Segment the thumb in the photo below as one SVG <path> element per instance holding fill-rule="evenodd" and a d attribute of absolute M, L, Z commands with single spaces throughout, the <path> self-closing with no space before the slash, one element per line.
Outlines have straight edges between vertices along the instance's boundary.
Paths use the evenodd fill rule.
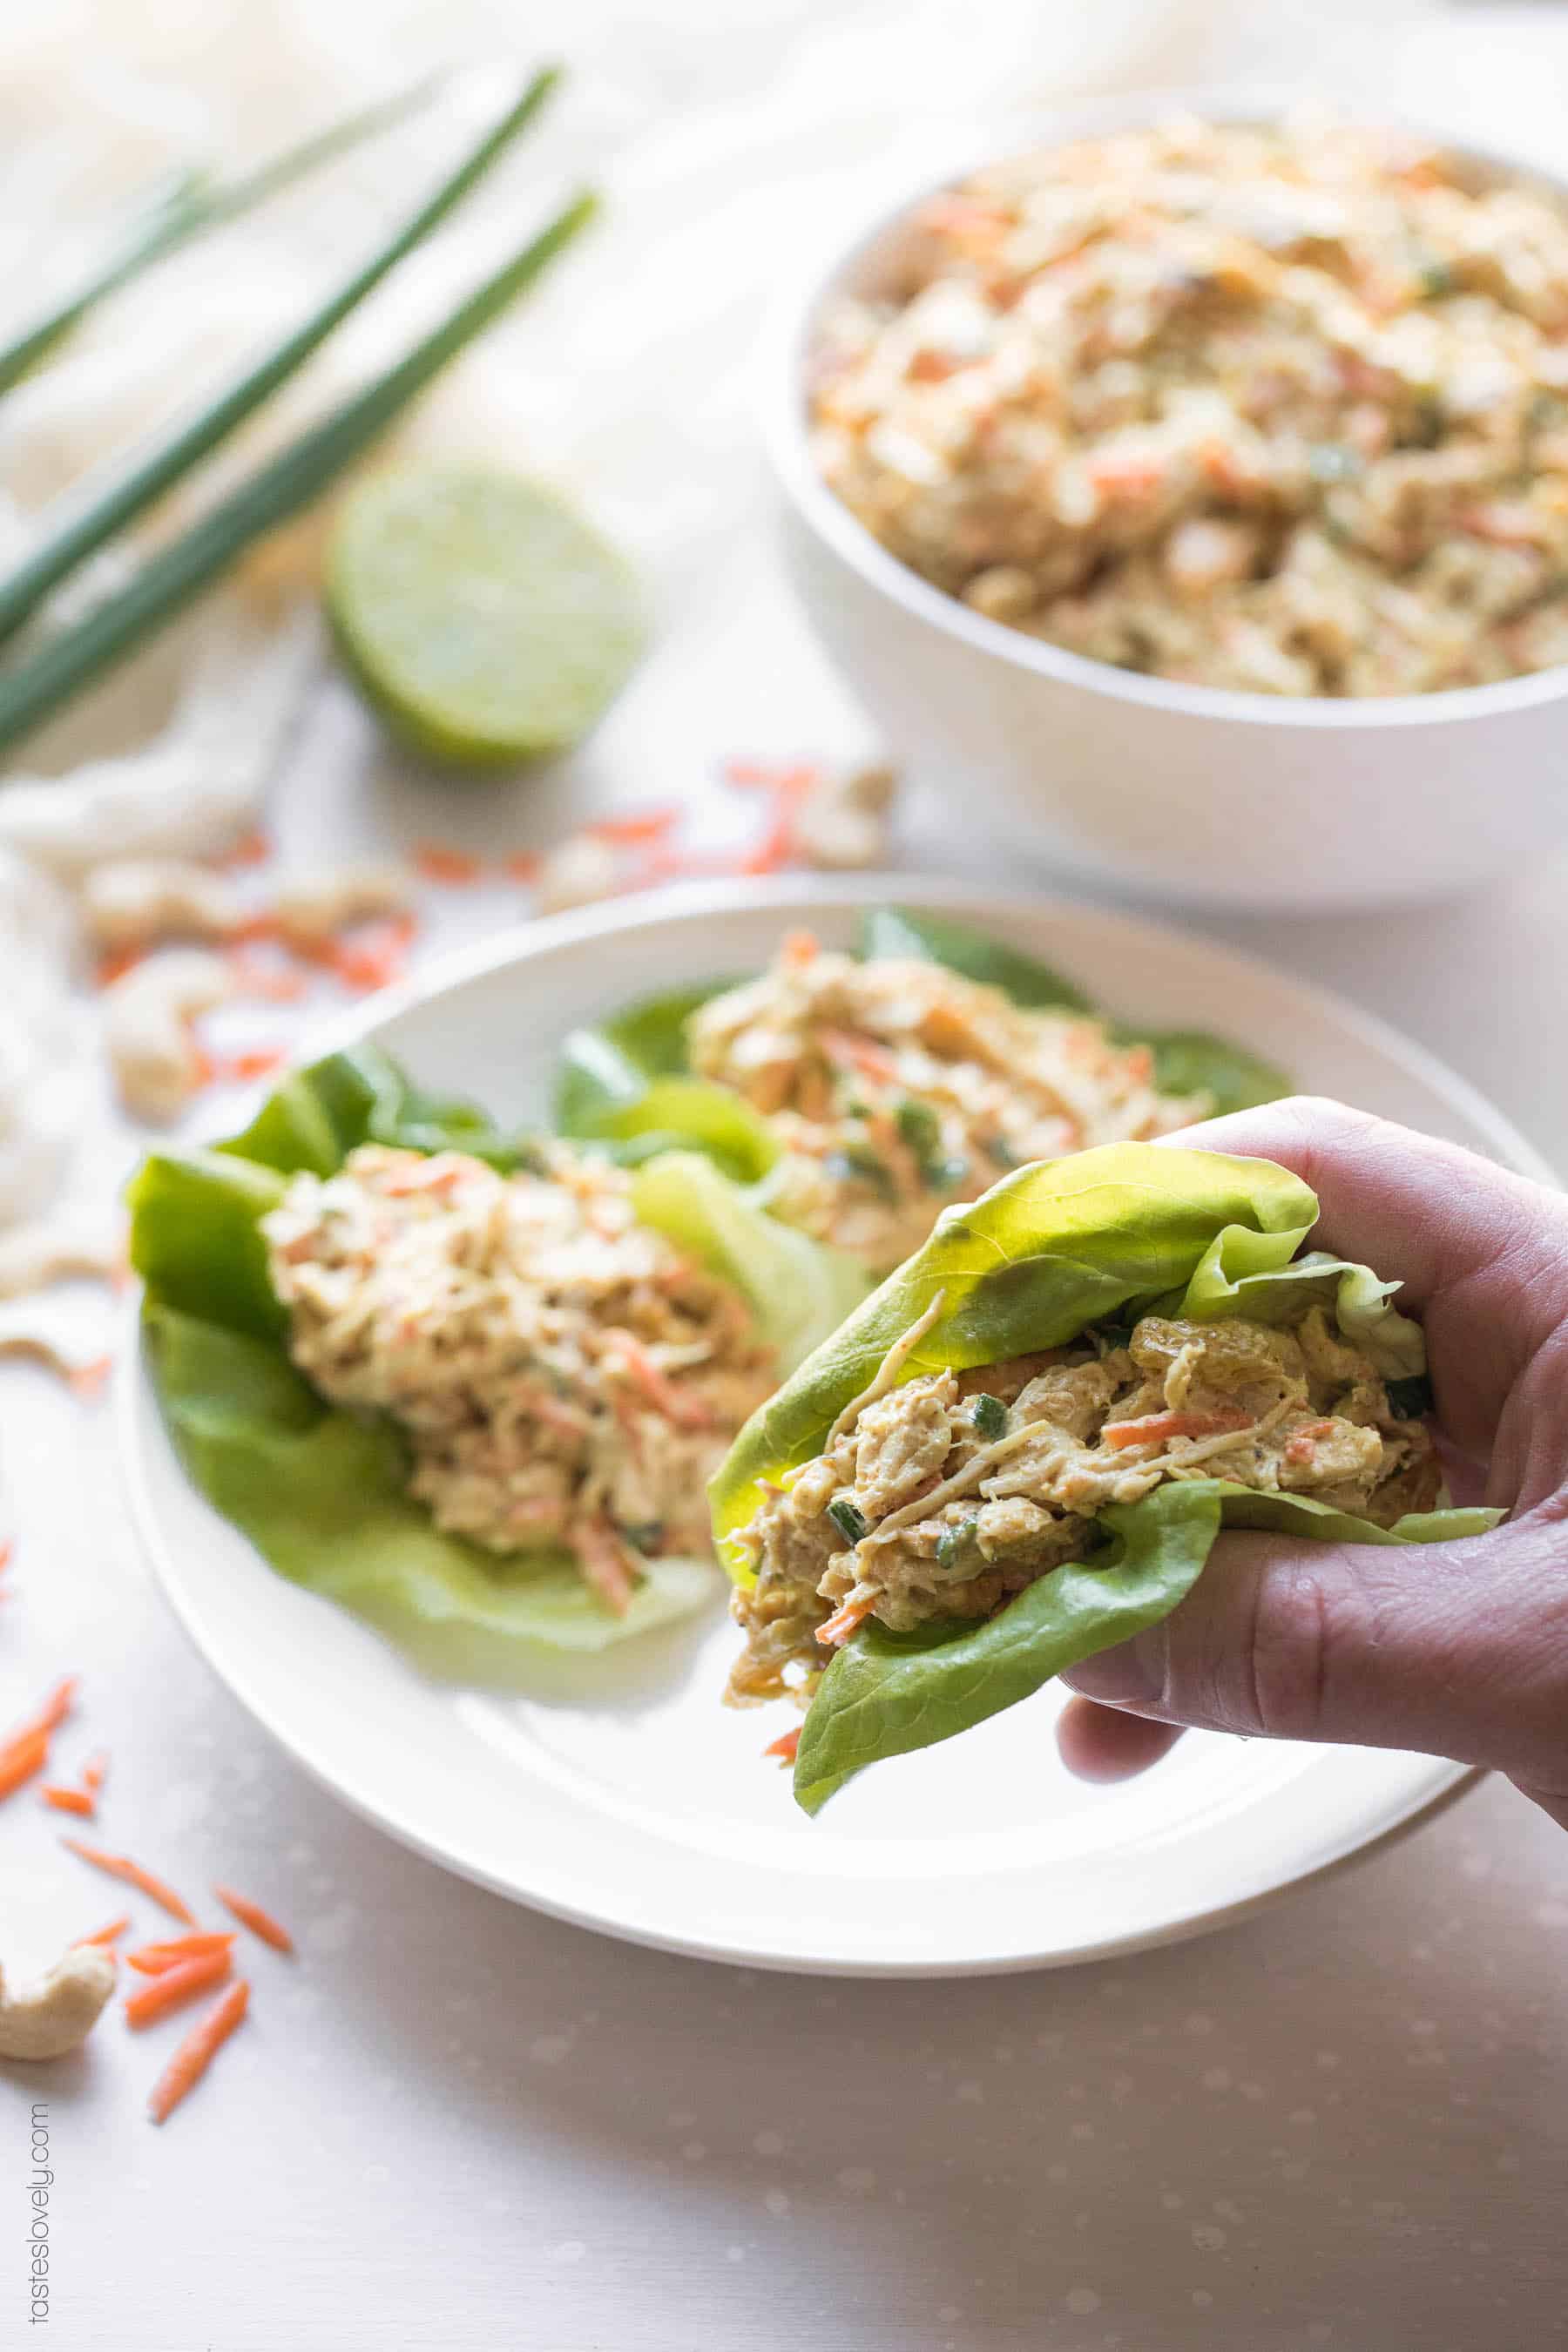
<path fill-rule="evenodd" d="M 1313 1546 L 1277 1537 L 1223 1536 L 1188 1598 L 1160 1625 L 1071 1669 L 1064 1678 L 1081 1696 L 1160 1720 L 1246 1735 L 1421 1750 L 1503 1770 L 1549 1807 L 1568 1813 L 1568 1547 L 1549 1507 L 1479 1538 L 1426 1547 Z"/>

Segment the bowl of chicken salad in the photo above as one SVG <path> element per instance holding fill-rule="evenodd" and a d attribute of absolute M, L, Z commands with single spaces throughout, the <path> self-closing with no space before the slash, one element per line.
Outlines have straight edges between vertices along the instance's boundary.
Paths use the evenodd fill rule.
<path fill-rule="evenodd" d="M 963 789 L 997 825 L 1073 872 L 1199 903 L 1300 908 L 1385 903 L 1469 888 L 1563 835 L 1562 706 L 1568 673 L 1568 184 L 1427 131 L 1202 97 L 1118 102 L 1041 124 L 1027 147 L 957 162 L 858 231 L 781 304 L 766 354 L 766 436 L 782 496 L 786 556 L 809 616 L 893 745 L 931 786 Z"/>
<path fill-rule="evenodd" d="M 1138 1612 L 1174 1607 L 1224 1525 L 1321 1525 L 1373 1541 L 1424 1540 L 1444 1506 L 1425 1421 L 1420 1340 L 1381 1274 L 1310 1252 L 1311 1196 L 1282 1171 L 1161 1146 L 1196 1121 L 1300 1087 L 1330 1090 L 1519 1158 L 1525 1148 L 1457 1082 L 1348 1009 L 1199 940 L 1105 911 L 906 878 L 726 885 L 548 919 L 458 956 L 347 1017 L 276 1082 L 238 1132 L 151 1153 L 130 1189 L 138 1337 L 119 1396 L 133 1514 L 169 1600 L 219 1675 L 308 1769 L 395 1836 L 522 1901 L 656 1943 L 786 1966 L 915 1970 L 1066 1958 L 1216 1915 L 1396 1825 L 1457 1783 L 1430 1759 L 1235 1759 L 1194 1739 L 1136 1790 L 1111 1796 L 1073 1782 L 1047 1753 L 1053 1677 Z M 1058 1296 L 1018 1270 L 1049 1261 L 1100 1273 Z"/>

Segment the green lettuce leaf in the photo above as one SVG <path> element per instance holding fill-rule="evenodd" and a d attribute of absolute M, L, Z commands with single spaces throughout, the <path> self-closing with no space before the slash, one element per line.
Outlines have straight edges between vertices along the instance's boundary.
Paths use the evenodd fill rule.
<path fill-rule="evenodd" d="M 902 1368 L 905 1379 L 946 1366 L 965 1370 L 1067 1341 L 1096 1320 L 1139 1308 L 1186 1284 L 1217 1237 L 1234 1227 L 1228 1262 L 1251 1274 L 1287 1265 L 1317 1218 L 1317 1198 L 1300 1179 L 1268 1161 L 1132 1144 L 1107 1147 L 1016 1171 L 975 1202 L 947 1210 L 923 1248 L 897 1270 L 747 1423 L 710 1486 L 717 1532 L 730 1572 L 743 1580 L 751 1573 L 742 1549 L 725 1540 L 751 1520 L 763 1497 L 762 1484 L 816 1456 L 838 1414 L 870 1381 L 888 1351 L 941 1293 L 942 1310 Z"/>
<path fill-rule="evenodd" d="M 1368 1353 L 1383 1378 L 1417 1379 L 1426 1370 L 1425 1340 L 1420 1327 L 1388 1303 L 1401 1285 L 1380 1279 L 1369 1266 L 1310 1251 L 1283 1266 L 1252 1263 L 1247 1236 L 1233 1231 L 1217 1234 L 1183 1292 L 1170 1302 L 1171 1312 L 1200 1321 L 1237 1314 L 1265 1323 L 1293 1319 L 1313 1302 L 1331 1307 L 1347 1339 Z"/>
<path fill-rule="evenodd" d="M 189 1475 L 211 1503 L 247 1535 L 278 1573 L 327 1599 L 389 1622 L 393 1630 L 454 1622 L 495 1635 L 592 1651 L 688 1613 L 710 1595 L 713 1579 L 707 1562 L 675 1559 L 647 1559 L 626 1615 L 615 1617 L 586 1586 L 569 1555 L 557 1549 L 502 1559 L 436 1528 L 427 1512 L 405 1494 L 406 1458 L 391 1425 L 328 1409 L 276 1346 L 155 1304 L 147 1308 L 144 1328 L 152 1369 L 173 1441 Z"/>
<path fill-rule="evenodd" d="M 271 1290 L 260 1220 L 280 1201 L 291 1172 L 331 1173 L 355 1146 L 370 1139 L 426 1150 L 462 1149 L 514 1166 L 535 1147 L 496 1128 L 475 1107 L 423 1094 L 384 1056 L 363 1047 L 289 1075 L 241 1136 L 216 1149 L 151 1155 L 130 1187 L 132 1262 L 146 1286 L 149 1365 L 174 1441 L 193 1480 L 286 1577 L 406 1630 L 440 1621 L 574 1648 L 602 1647 L 695 1607 L 712 1591 L 711 1566 L 693 1560 L 646 1559 L 630 1610 L 618 1618 L 592 1592 L 563 1549 L 542 1548 L 504 1559 L 436 1529 L 425 1507 L 406 1496 L 405 1449 L 391 1423 L 329 1408 L 292 1368 L 286 1351 L 287 1313 Z M 864 1295 L 865 1278 L 847 1262 L 772 1219 L 706 1157 L 651 1160 L 633 1174 L 634 1197 L 645 1220 L 736 1284 L 787 1370 Z"/>
<path fill-rule="evenodd" d="M 1292 1091 L 1291 1080 L 1281 1068 L 1224 1039 L 1198 1031 L 1153 1031 L 1131 1023 L 1112 1024 L 1112 1034 L 1121 1045 L 1148 1045 L 1153 1052 L 1155 1082 L 1161 1092 L 1176 1097 L 1207 1096 L 1209 1116 L 1216 1117 L 1278 1100 Z"/>
<path fill-rule="evenodd" d="M 823 1676 L 805 1719 L 795 1768 L 795 1800 L 812 1814 L 865 1765 L 940 1742 L 1025 1699 L 1069 1667 L 1156 1624 L 1180 1603 L 1198 1579 L 1222 1527 L 1269 1530 L 1318 1539 L 1394 1545 L 1443 1540 L 1486 1531 L 1502 1516 L 1489 1509 L 1409 1515 L 1390 1530 L 1300 1496 L 1261 1495 L 1223 1481 L 1196 1480 L 1160 1486 L 1136 1503 L 1104 1508 L 1096 1521 L 1112 1538 L 1108 1548 L 1038 1579 L 993 1618 L 980 1623 L 943 1621 L 901 1635 L 871 1622 L 837 1653 Z"/>

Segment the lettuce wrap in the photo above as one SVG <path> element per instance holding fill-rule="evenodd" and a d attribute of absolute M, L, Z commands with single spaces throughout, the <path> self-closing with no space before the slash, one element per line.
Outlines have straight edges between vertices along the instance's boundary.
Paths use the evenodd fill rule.
<path fill-rule="evenodd" d="M 213 1149 L 153 1154 L 132 1183 L 132 1262 L 145 1285 L 144 1329 L 150 1370 L 173 1441 L 193 1482 L 284 1577 L 404 1633 L 441 1622 L 573 1650 L 595 1650 L 690 1612 L 712 1591 L 711 1564 L 692 1558 L 645 1557 L 626 1613 L 617 1615 L 585 1584 L 571 1554 L 548 1545 L 503 1556 L 437 1528 L 425 1507 L 409 1496 L 406 1442 L 387 1417 L 331 1408 L 289 1360 L 288 1314 L 272 1289 L 261 1223 L 299 1172 L 329 1178 L 358 1146 L 374 1142 L 427 1154 L 459 1150 L 506 1172 L 537 1164 L 538 1146 L 526 1133 L 500 1129 L 471 1104 L 423 1092 L 377 1050 L 362 1046 L 289 1074 L 242 1133 Z M 784 1370 L 795 1364 L 865 1293 L 857 1269 L 757 1211 L 745 1192 L 704 1156 L 664 1154 L 631 1172 L 636 1214 L 740 1291 Z"/>
<path fill-rule="evenodd" d="M 1135 1144 L 1109 1147 L 1017 1171 L 973 1204 L 946 1211 L 928 1243 L 854 1312 L 745 1425 L 710 1486 L 716 1541 L 737 1586 L 755 1584 L 755 1551 L 744 1530 L 825 1452 L 838 1422 L 879 1391 L 945 1371 L 965 1375 L 1098 1335 L 1097 1346 L 1119 1341 L 1142 1316 L 1281 1326 L 1319 1306 L 1373 1369 L 1394 1413 L 1413 1417 L 1429 1403 L 1421 1330 L 1391 1303 L 1395 1287 L 1363 1266 L 1304 1248 L 1319 1212 L 1315 1194 L 1299 1177 L 1268 1161 Z M 1079 1557 L 1051 1568 L 984 1619 L 937 1617 L 900 1632 L 868 1616 L 834 1654 L 809 1699 L 795 1767 L 795 1798 L 811 1813 L 865 1765 L 951 1738 L 1032 1694 L 1067 1667 L 1159 1622 L 1194 1585 L 1223 1526 L 1273 1530 L 1311 1539 L 1403 1545 L 1479 1534 L 1501 1514 L 1442 1507 L 1408 1513 L 1387 1526 L 1311 1496 L 1188 1473 L 1094 1512 Z"/>
<path fill-rule="evenodd" d="M 554 1095 L 554 1124 L 562 1136 L 639 1148 L 687 1148 L 705 1150 L 742 1181 L 764 1179 L 778 1159 L 778 1145 L 765 1119 L 728 1087 L 692 1076 L 687 1045 L 687 1024 L 699 1008 L 738 983 L 732 977 L 641 999 L 601 1024 L 572 1031 L 563 1046 Z M 902 959 L 933 963 L 1002 992 L 1020 1007 L 1093 1014 L 1097 1010 L 1077 986 L 1037 959 L 945 917 L 908 908 L 881 908 L 863 915 L 858 950 L 863 960 Z M 1207 1096 L 1210 1116 L 1253 1107 L 1290 1091 L 1285 1073 L 1236 1045 L 1200 1031 L 1170 1031 L 1112 1020 L 1110 1033 L 1120 1042 L 1150 1046 L 1156 1085 L 1166 1094 Z"/>

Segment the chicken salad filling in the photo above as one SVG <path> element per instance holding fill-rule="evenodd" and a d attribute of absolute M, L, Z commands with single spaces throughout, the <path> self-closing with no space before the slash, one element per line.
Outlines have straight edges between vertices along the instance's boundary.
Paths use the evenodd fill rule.
<path fill-rule="evenodd" d="M 542 1145 L 540 1172 L 503 1173 L 458 1150 L 432 1154 L 364 1144 L 332 1176 L 297 1175 L 262 1224 L 271 1286 L 289 1315 L 289 1350 L 297 1368 L 330 1402 L 392 1417 L 405 1437 L 411 1459 L 409 1491 L 427 1507 L 437 1526 L 500 1555 L 543 1548 L 573 1553 L 587 1583 L 617 1612 L 627 1608 L 643 1560 L 668 1555 L 709 1556 L 704 1483 L 738 1427 L 774 1384 L 773 1357 L 742 1296 L 637 1219 L 628 1176 L 598 1157 Z"/>
<path fill-rule="evenodd" d="M 934 1619 L 985 1619 L 1053 1568 L 1089 1557 L 1099 1539 L 1093 1517 L 1108 1506 L 1137 1502 L 1164 1482 L 1220 1479 L 1259 1492 L 1302 1496 L 1386 1528 L 1436 1503 L 1442 1473 L 1421 1412 L 1426 1384 L 1386 1381 L 1319 1303 L 1286 1325 L 1144 1315 L 1131 1325 L 1092 1328 L 1076 1343 L 970 1370 L 899 1378 L 900 1366 L 942 1305 L 940 1297 L 891 1352 L 871 1386 L 843 1410 L 816 1460 L 773 1482 L 742 1537 L 756 1581 L 732 1594 L 731 1611 L 746 1639 L 727 1693 L 732 1704 L 752 1704 L 789 1692 L 805 1700 L 834 1649 L 871 1616 L 893 1632 L 909 1632 Z"/>
<path fill-rule="evenodd" d="M 935 962 L 897 956 L 863 960 L 822 949 L 809 934 L 795 934 L 761 977 L 712 998 L 691 1016 L 688 1031 L 692 1066 L 700 1076 L 731 1088 L 769 1122 L 784 1153 L 769 1183 L 774 1213 L 880 1271 L 889 1269 L 923 1244 L 945 1205 L 974 1200 L 1008 1170 L 1106 1142 L 1151 1139 L 1205 1117 L 1214 1106 L 1207 1095 L 1172 1096 L 1158 1089 L 1150 1046 L 1116 1043 L 1106 1024 L 1088 1013 L 1022 1007 L 1002 991 Z"/>
<path fill-rule="evenodd" d="M 990 618 L 1090 657 L 1182 682 L 1282 695 L 1386 696 L 1484 684 L 1568 660 L 1568 216 L 1554 195 L 1521 182 L 1496 185 L 1424 141 L 1341 125 L 1226 126 L 1184 118 L 996 163 L 913 215 L 901 274 L 881 299 L 841 301 L 822 322 L 810 383 L 815 454 L 824 478 L 879 541 L 924 577 Z"/>

